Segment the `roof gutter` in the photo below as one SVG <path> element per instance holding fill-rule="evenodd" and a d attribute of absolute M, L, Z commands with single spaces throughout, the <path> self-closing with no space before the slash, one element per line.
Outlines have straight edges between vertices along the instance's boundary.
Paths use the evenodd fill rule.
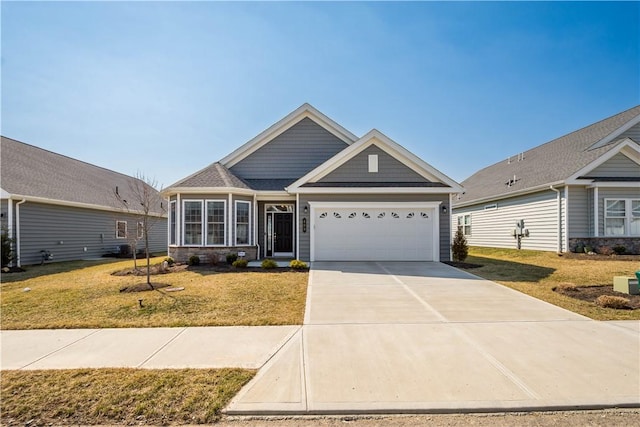
<path fill-rule="evenodd" d="M 561 218 L 562 220 L 561 199 L 561 190 L 557 189 L 552 185 L 549 186 L 549 189 L 557 193 L 557 218 L 558 222 L 557 237 L 558 238 L 557 245 L 557 252 L 558 254 L 562 253 L 562 223 Z"/>

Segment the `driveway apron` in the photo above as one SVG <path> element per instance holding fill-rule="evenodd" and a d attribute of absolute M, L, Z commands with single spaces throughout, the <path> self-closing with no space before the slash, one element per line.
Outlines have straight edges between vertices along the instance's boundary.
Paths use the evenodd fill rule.
<path fill-rule="evenodd" d="M 225 412 L 232 414 L 317 414 L 443 412 L 565 409 L 623 406 L 640 406 L 640 322 L 597 322 L 440 263 L 366 262 L 334 263 L 313 263 L 310 275 L 304 326 L 290 338 L 228 406 Z"/>

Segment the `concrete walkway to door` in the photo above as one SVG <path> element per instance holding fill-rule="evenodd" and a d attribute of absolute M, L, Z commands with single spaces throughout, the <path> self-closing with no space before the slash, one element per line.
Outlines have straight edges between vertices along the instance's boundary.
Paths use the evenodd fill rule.
<path fill-rule="evenodd" d="M 593 408 L 640 405 L 640 322 L 597 322 L 440 263 L 353 263 L 314 263 L 310 275 L 305 323 L 242 390 L 225 410 L 230 414 L 280 414 L 445 412 Z"/>

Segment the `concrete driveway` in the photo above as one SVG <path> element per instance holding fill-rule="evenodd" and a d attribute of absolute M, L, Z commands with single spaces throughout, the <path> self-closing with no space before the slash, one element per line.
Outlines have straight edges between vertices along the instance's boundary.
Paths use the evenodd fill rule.
<path fill-rule="evenodd" d="M 616 406 L 640 406 L 640 322 L 596 322 L 440 263 L 353 263 L 314 263 L 311 270 L 304 326 L 280 349 L 228 406 L 228 414 L 447 412 L 593 408 Z"/>

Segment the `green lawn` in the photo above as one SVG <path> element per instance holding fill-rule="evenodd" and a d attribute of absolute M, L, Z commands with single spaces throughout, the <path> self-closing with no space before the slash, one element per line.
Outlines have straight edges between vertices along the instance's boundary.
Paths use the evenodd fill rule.
<path fill-rule="evenodd" d="M 71 262 L 29 267 L 25 273 L 2 274 L 1 297 L 2 329 L 96 328 L 121 327 L 160 327 L 301 324 L 303 320 L 308 276 L 307 272 L 267 272 L 263 271 L 217 272 L 204 268 L 200 268 L 174 273 L 152 276 L 152 283 L 163 283 L 175 288 L 184 287 L 183 291 L 167 292 L 165 288 L 153 291 L 121 293 L 120 288 L 146 282 L 146 278 L 137 276 L 112 276 L 112 272 L 132 267 L 133 261 L 115 261 Z M 164 258 L 155 258 L 152 262 L 159 263 Z"/>
<path fill-rule="evenodd" d="M 3 371 L 0 380 L 2 400 L 2 413 L 0 421 L 3 425 L 138 425 L 209 424 L 218 420 L 221 411 L 235 394 L 253 377 L 255 371 L 238 369 L 191 369 L 169 370 L 119 369 L 73 369 L 69 370 L 28 371 Z"/>
<path fill-rule="evenodd" d="M 605 260 L 581 259 L 572 259 L 549 252 L 471 247 L 466 262 L 483 265 L 483 267 L 471 269 L 468 272 L 504 285 L 537 298 L 597 320 L 640 320 L 640 310 L 619 310 L 598 307 L 594 304 L 561 295 L 553 291 L 553 287 L 562 284 L 570 284 L 581 286 L 612 284 L 613 276 L 619 275 L 632 276 L 640 267 L 640 263 L 636 261 L 617 260 L 613 258 Z"/>

